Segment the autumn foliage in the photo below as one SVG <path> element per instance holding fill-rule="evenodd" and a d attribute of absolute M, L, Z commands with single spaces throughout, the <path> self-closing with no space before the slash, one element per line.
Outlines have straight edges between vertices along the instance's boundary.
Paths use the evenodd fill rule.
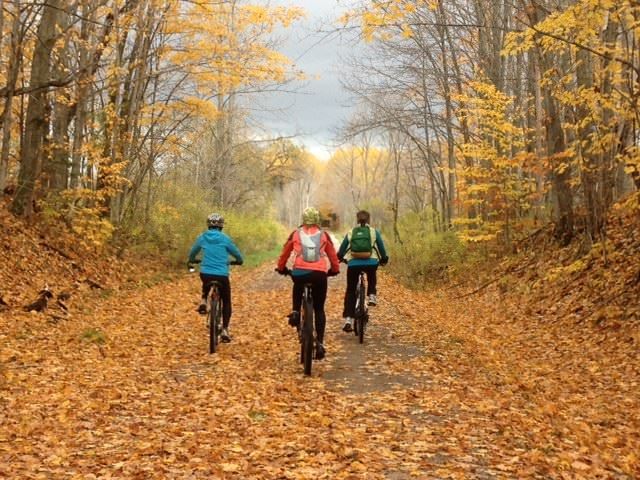
<path fill-rule="evenodd" d="M 365 1 L 345 17 L 368 43 L 345 84 L 358 99 L 359 111 L 341 128 L 340 147 L 325 165 L 292 140 L 257 135 L 248 116 L 258 94 L 303 77 L 295 65 L 274 47 L 275 36 L 303 14 L 298 8 L 263 6 L 246 1 L 208 2 L 113 0 L 96 3 L 49 0 L 41 4 L 5 2 L 0 10 L 0 189 L 0 478 L 417 479 L 466 478 L 633 479 L 640 477 L 640 370 L 637 359 L 640 342 L 640 253 L 638 137 L 639 6 L 629 1 L 540 2 L 403 0 Z M 296 336 L 285 320 L 291 306 L 291 281 L 276 274 L 269 257 L 311 202 L 333 217 L 329 225 L 347 231 L 358 209 L 367 208 L 389 247 L 390 265 L 379 269 L 378 297 L 363 346 L 341 329 L 346 271 L 328 281 L 326 359 L 315 363 L 312 377 L 303 376 Z M 176 268 L 212 210 L 225 213 L 225 229 L 247 255 L 264 261 L 232 268 L 232 341 L 210 356 L 203 318 L 195 312 L 200 298 L 200 277 Z"/>
<path fill-rule="evenodd" d="M 61 255 L 64 243 L 56 243 L 57 251 L 42 246 L 50 240 L 12 220 L 2 234 L 2 260 L 3 302 L 0 313 L 0 405 L 0 474 L 9 478 L 72 477 L 275 478 L 469 478 L 487 476 L 502 478 L 635 478 L 640 472 L 638 370 L 634 360 L 638 345 L 638 268 L 624 259 L 638 250 L 640 239 L 624 234 L 637 220 L 623 216 L 610 226 L 611 242 L 605 255 L 595 253 L 579 265 L 571 264 L 571 250 L 553 251 L 567 263 L 561 265 L 524 248 L 519 263 L 503 264 L 502 277 L 474 293 L 468 284 L 451 289 L 409 290 L 381 271 L 378 306 L 370 309 L 371 320 L 364 346 L 340 329 L 344 276 L 331 280 L 328 301 L 327 359 L 314 365 L 314 377 L 303 377 L 296 338 L 285 317 L 290 305 L 290 281 L 276 275 L 269 263 L 258 269 L 234 268 L 231 279 L 234 291 L 233 342 L 209 356 L 204 321 L 195 313 L 200 280 L 187 272 L 170 275 L 146 271 L 155 261 L 136 267 L 104 258 L 85 258 L 81 267 Z M 55 290 L 73 275 L 80 285 L 66 301 L 67 314 L 54 305 L 42 312 L 25 312 L 21 306 L 44 279 Z M 83 281 L 90 274 L 103 285 L 94 289 Z M 605 284 L 614 280 L 609 296 L 598 297 Z M 557 249 L 549 235 L 548 249 Z"/>

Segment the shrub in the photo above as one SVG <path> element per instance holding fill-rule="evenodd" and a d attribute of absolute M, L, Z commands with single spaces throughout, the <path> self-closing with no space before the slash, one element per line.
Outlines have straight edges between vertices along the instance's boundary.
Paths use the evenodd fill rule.
<path fill-rule="evenodd" d="M 386 235 L 391 261 L 389 265 L 390 269 L 403 280 L 408 283 L 419 286 L 429 283 L 446 280 L 458 272 L 464 263 L 473 258 L 463 242 L 454 231 L 438 232 L 428 232 L 426 222 L 422 219 L 423 215 L 412 213 L 402 217 L 399 222 L 398 229 L 402 243 L 390 241 L 391 237 Z"/>
<path fill-rule="evenodd" d="M 86 249 L 100 248 L 109 242 L 112 238 L 114 228 L 110 221 L 104 217 L 105 208 L 99 206 L 101 201 L 98 194 L 87 189 L 77 189 L 63 192 L 59 194 L 51 194 L 39 204 L 42 211 L 41 221 L 44 227 L 53 237 L 63 237 L 69 234 L 74 234 L 73 240 Z"/>
<path fill-rule="evenodd" d="M 271 219 L 258 217 L 258 216 L 240 213 L 229 212 L 228 214 L 224 213 L 225 217 L 225 230 L 234 240 L 236 244 L 243 254 L 250 257 L 272 252 L 278 249 L 284 242 L 286 234 L 283 226 Z"/>
<path fill-rule="evenodd" d="M 182 185 L 178 183 L 162 186 L 149 212 L 149 218 L 145 221 L 135 218 L 128 224 L 128 234 L 140 250 L 163 254 L 168 257 L 177 264 L 183 264 L 186 260 L 191 246 L 197 237 L 206 230 L 206 217 L 213 212 L 219 212 L 225 217 L 225 232 L 231 237 L 247 260 L 252 264 L 252 258 L 264 257 L 265 252 L 272 252 L 283 243 L 285 233 L 282 226 L 269 217 L 221 209 L 208 201 L 206 192 L 192 185 Z"/>

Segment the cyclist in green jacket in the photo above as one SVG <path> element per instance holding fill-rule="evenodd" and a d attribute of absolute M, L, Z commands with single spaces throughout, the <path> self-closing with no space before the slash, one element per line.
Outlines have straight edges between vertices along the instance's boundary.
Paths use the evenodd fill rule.
<path fill-rule="evenodd" d="M 360 271 L 364 271 L 367 276 L 367 287 L 368 305 L 373 306 L 377 305 L 377 271 L 378 265 L 386 265 L 389 259 L 380 232 L 369 225 L 370 215 L 367 211 L 361 210 L 356 213 L 357 226 L 344 237 L 338 252 L 338 258 L 342 261 L 346 258 L 348 259 L 347 278 L 347 285 L 344 300 L 344 307 L 343 314 L 344 322 L 343 331 L 348 332 L 353 331 L 353 318 L 355 314 L 355 292 Z"/>

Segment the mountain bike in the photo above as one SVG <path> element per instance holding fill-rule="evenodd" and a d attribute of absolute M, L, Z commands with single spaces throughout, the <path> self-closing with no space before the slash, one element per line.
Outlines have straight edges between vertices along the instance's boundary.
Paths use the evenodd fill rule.
<path fill-rule="evenodd" d="M 220 337 L 222 329 L 222 300 L 220 292 L 221 284 L 216 280 L 208 282 L 209 292 L 207 297 L 206 320 L 207 327 L 209 331 L 209 353 L 211 354 L 215 353 L 220 342 Z M 195 269 L 192 264 L 189 264 L 189 271 L 194 273 Z M 233 261 L 228 263 L 231 265 L 238 265 L 238 263 Z M 194 263 L 201 263 L 197 259 Z"/>
<path fill-rule="evenodd" d="M 366 272 L 361 270 L 358 275 L 358 280 L 354 294 L 355 296 L 355 303 L 353 329 L 354 334 L 358 337 L 359 343 L 364 343 L 364 336 L 366 331 L 369 318 L 367 301 L 366 300 L 366 292 L 367 288 L 366 279 Z M 349 263 L 343 258 L 340 262 L 347 264 Z"/>
<path fill-rule="evenodd" d="M 354 329 L 354 333 L 358 338 L 361 345 L 364 341 L 364 337 L 369 318 L 367 302 L 365 298 L 366 290 L 366 275 L 364 271 L 360 271 L 358 281 L 355 292 L 356 299 L 355 304 Z"/>
<path fill-rule="evenodd" d="M 207 323 L 209 330 L 209 354 L 215 353 L 220 341 L 219 337 L 222 329 L 222 301 L 220 293 L 221 284 L 217 281 L 211 281 L 209 284 L 210 288 L 207 300 Z"/>
<path fill-rule="evenodd" d="M 316 349 L 316 337 L 314 333 L 314 314 L 312 290 L 312 283 L 305 283 L 303 293 L 302 306 L 300 314 L 300 323 L 296 326 L 298 338 L 300 345 L 300 363 L 302 363 L 305 375 L 310 376 L 312 369 L 313 354 Z M 291 271 L 287 268 L 284 274 L 291 277 Z"/>
<path fill-rule="evenodd" d="M 315 350 L 314 319 L 314 315 L 312 291 L 312 286 L 309 282 L 304 284 L 303 297 L 300 323 L 298 331 L 301 348 L 300 355 L 300 361 L 304 367 L 304 375 L 311 376 L 313 353 Z"/>

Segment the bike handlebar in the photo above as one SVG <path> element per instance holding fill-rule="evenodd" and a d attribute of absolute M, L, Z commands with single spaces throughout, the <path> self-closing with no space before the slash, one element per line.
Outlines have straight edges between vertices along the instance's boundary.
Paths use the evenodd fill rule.
<path fill-rule="evenodd" d="M 287 267 L 286 267 L 281 271 L 277 269 L 279 268 L 275 268 L 274 271 L 284 276 L 292 276 L 292 270 Z M 327 272 L 327 276 L 337 276 L 340 272 L 331 273 L 331 269 Z"/>
<path fill-rule="evenodd" d="M 274 269 L 274 271 L 284 276 L 292 276 L 291 271 L 289 268 L 285 267 L 284 270 L 281 271 L 277 268 Z"/>
<path fill-rule="evenodd" d="M 196 269 L 195 269 L 194 265 L 202 262 L 200 261 L 202 260 L 195 260 L 192 262 L 189 261 L 187 264 L 189 274 L 190 273 L 194 273 Z"/>
<path fill-rule="evenodd" d="M 388 258 L 386 261 L 383 261 L 383 259 L 379 259 L 379 265 L 382 266 L 386 266 L 388 262 Z M 341 263 L 343 263 L 348 265 L 348 260 L 344 258 L 343 258 L 338 261 Z"/>
<path fill-rule="evenodd" d="M 195 272 L 195 270 L 194 265 L 198 264 L 202 262 L 202 260 L 198 259 L 197 259 L 193 261 L 189 261 L 187 264 L 188 270 L 191 273 Z M 243 264 L 243 262 L 235 260 L 231 261 L 228 261 L 227 264 L 230 265 L 235 265 L 239 266 Z"/>

